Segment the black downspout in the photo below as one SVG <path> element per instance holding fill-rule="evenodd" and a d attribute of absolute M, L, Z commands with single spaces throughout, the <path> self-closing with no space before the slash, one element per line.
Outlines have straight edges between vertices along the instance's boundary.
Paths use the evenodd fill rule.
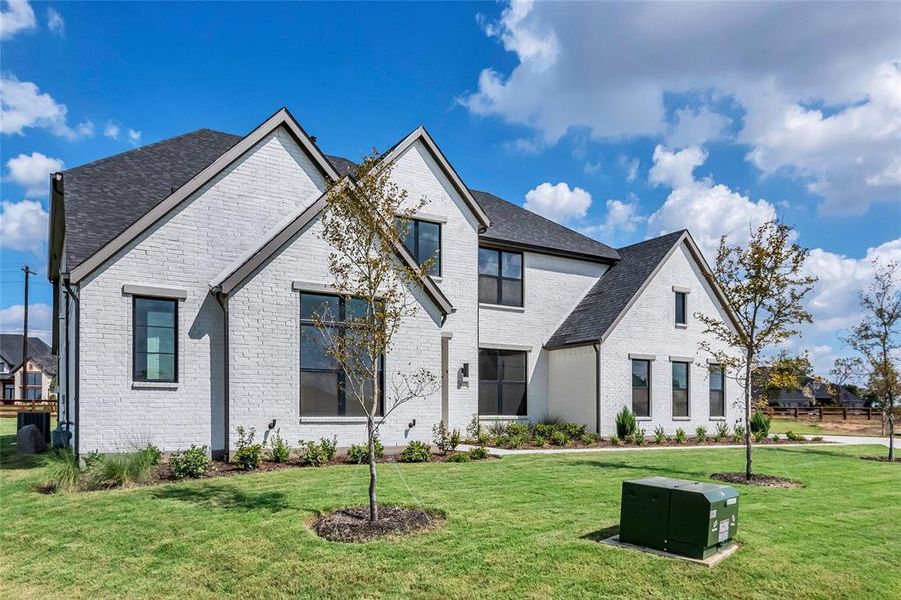
<path fill-rule="evenodd" d="M 80 406 L 79 397 L 80 375 L 80 354 L 79 350 L 80 328 L 80 303 L 79 298 L 72 288 L 67 273 L 63 277 L 64 284 L 68 293 L 75 301 L 75 317 L 74 321 L 75 331 L 75 336 L 74 355 L 75 359 L 74 382 L 73 390 L 68 390 L 68 381 L 67 385 L 67 422 L 72 420 L 68 411 L 68 405 L 71 397 L 74 392 L 74 423 L 73 442 L 75 457 L 79 456 L 79 418 Z M 69 367 L 71 367 L 71 362 L 70 357 L 73 356 L 73 349 L 68 346 L 69 315 L 67 311 L 66 327 L 67 349 L 67 380 L 69 377 Z"/>
<path fill-rule="evenodd" d="M 596 355 L 595 368 L 595 374 L 596 416 L 596 431 L 599 437 L 601 434 L 601 401 L 600 378 L 601 357 L 600 356 L 600 344 L 596 342 L 593 346 Z"/>
<path fill-rule="evenodd" d="M 66 380 L 65 384 L 66 394 L 65 400 L 66 430 L 71 432 L 71 424 L 70 399 L 71 393 L 70 386 L 71 366 L 70 355 L 71 351 L 69 337 L 70 294 L 67 290 L 65 293 L 65 312 L 66 318 L 64 322 L 65 326 L 64 338 L 65 342 L 65 366 Z M 59 382 L 56 384 L 59 386 Z"/>
<path fill-rule="evenodd" d="M 226 463 L 230 460 L 229 427 L 229 406 L 230 402 L 229 387 L 229 323 L 228 300 L 227 296 L 218 292 L 214 292 L 214 296 L 222 309 L 223 313 L 223 382 L 223 438 L 224 444 L 223 459 Z"/>

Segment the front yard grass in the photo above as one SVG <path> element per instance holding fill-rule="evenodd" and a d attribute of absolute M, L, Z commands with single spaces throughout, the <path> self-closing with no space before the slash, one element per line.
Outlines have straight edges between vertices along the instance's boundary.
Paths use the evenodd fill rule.
<path fill-rule="evenodd" d="M 387 503 L 422 505 L 447 514 L 447 523 L 435 531 L 394 541 L 353 545 L 322 541 L 307 526 L 318 512 L 366 502 L 366 465 L 295 469 L 132 489 L 43 496 L 32 489 L 41 479 L 41 467 L 9 459 L 10 438 L 5 434 L 0 449 L 0 598 L 163 597 L 217 598 L 228 595 L 256 598 L 301 597 L 543 598 L 550 597 L 709 598 L 901 598 L 901 469 L 896 465 L 859 460 L 860 454 L 882 454 L 884 447 L 800 447 L 762 448 L 755 453 L 758 471 L 789 477 L 807 486 L 800 489 L 768 489 L 740 486 L 739 552 L 713 570 L 596 543 L 618 520 L 620 481 L 652 474 L 706 480 L 709 473 L 742 469 L 742 450 L 729 449 L 522 456 L 470 463 L 380 464 L 381 500 Z"/>

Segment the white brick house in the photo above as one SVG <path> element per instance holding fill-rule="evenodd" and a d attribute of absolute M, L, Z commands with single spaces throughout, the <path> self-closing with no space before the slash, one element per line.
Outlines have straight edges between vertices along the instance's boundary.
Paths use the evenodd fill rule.
<path fill-rule="evenodd" d="M 331 301 L 326 245 L 317 234 L 325 189 L 353 169 L 349 160 L 325 155 L 284 108 L 243 138 L 203 129 L 53 175 L 49 271 L 56 290 L 53 347 L 58 357 L 60 422 L 70 422 L 76 451 L 117 452 L 151 441 L 167 452 L 200 443 L 217 452 L 234 447 L 236 426 L 252 426 L 265 433 L 272 424 L 290 441 L 336 435 L 342 447 L 364 440 L 365 423 L 337 385 L 343 375 L 327 366 L 303 335 L 305 302 Z M 421 309 L 400 331 L 393 352 L 384 358 L 385 375 L 425 366 L 441 378 L 441 390 L 432 397 L 408 403 L 392 414 L 380 432 L 386 446 L 429 439 L 435 422 L 463 430 L 470 421 L 569 419 L 583 423 L 592 431 L 610 435 L 619 408 L 633 405 L 648 431 L 661 424 L 667 431 L 739 419 L 740 388 L 727 380 L 723 390 L 700 347 L 702 327 L 692 316 L 696 311 L 730 318 L 718 292 L 707 283 L 707 268 L 688 232 L 679 232 L 616 250 L 496 197 L 468 189 L 425 130 L 419 127 L 381 158 L 394 164 L 393 177 L 412 197 L 429 199 L 417 225 L 415 248 L 398 248 L 398 259 L 412 261 L 439 249 L 437 273 L 408 290 Z"/>

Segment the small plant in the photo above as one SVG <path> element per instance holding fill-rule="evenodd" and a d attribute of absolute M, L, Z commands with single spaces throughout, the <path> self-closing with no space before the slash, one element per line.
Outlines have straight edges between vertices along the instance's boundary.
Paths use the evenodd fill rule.
<path fill-rule="evenodd" d="M 435 445 L 442 454 L 446 454 L 454 450 L 461 441 L 461 436 L 459 430 L 449 431 L 442 420 L 433 427 L 433 441 Z"/>
<path fill-rule="evenodd" d="M 84 455 L 84 460 L 85 470 L 91 470 L 98 465 L 103 458 L 103 454 L 96 450 L 94 450 Z"/>
<path fill-rule="evenodd" d="M 471 457 L 468 452 L 457 452 L 452 454 L 447 458 L 447 462 L 460 463 L 469 462 Z"/>
<path fill-rule="evenodd" d="M 768 435 L 771 423 L 771 418 L 766 415 L 760 410 L 754 412 L 750 421 L 750 427 L 752 434 L 762 430 L 764 436 Z"/>
<path fill-rule="evenodd" d="M 704 443 L 707 438 L 707 432 L 706 428 L 702 426 L 698 426 L 695 430 L 696 436 L 696 441 L 699 443 Z"/>
<path fill-rule="evenodd" d="M 334 458 L 337 451 L 337 436 L 333 436 L 331 440 L 324 438 L 320 438 L 320 446 L 322 450 L 326 457 L 326 461 L 330 461 Z"/>
<path fill-rule="evenodd" d="M 150 479 L 152 473 L 154 454 L 144 449 L 127 453 L 111 455 L 104 455 L 95 465 L 90 472 L 90 485 L 94 488 L 103 488 L 122 487 L 127 485 L 145 483 Z"/>
<path fill-rule="evenodd" d="M 791 441 L 806 441 L 806 440 L 803 435 L 795 433 L 791 431 L 787 431 L 785 434 L 786 438 L 790 440 Z"/>
<path fill-rule="evenodd" d="M 539 448 L 543 448 L 547 446 L 547 440 L 541 435 L 535 435 L 533 438 L 533 444 Z"/>
<path fill-rule="evenodd" d="M 170 455 L 169 462 L 170 470 L 172 475 L 175 479 L 192 478 L 197 478 L 203 475 L 209 468 L 211 464 L 209 457 L 207 455 L 207 446 L 201 446 L 191 445 L 188 450 L 174 452 Z"/>
<path fill-rule="evenodd" d="M 766 432 L 765 432 L 761 430 L 759 431 L 755 431 L 753 434 L 755 443 L 762 443 L 766 438 Z"/>
<path fill-rule="evenodd" d="M 687 438 L 685 430 L 680 427 L 676 429 L 674 439 L 677 444 L 684 444 Z"/>
<path fill-rule="evenodd" d="M 733 440 L 735 443 L 739 443 L 743 441 L 746 431 L 743 425 L 737 423 L 734 429 Z"/>
<path fill-rule="evenodd" d="M 346 458 L 348 462 L 359 464 L 367 463 L 369 458 L 369 451 L 368 444 L 354 444 L 348 449 Z M 374 444 L 375 458 L 379 459 L 383 458 L 384 450 L 382 443 L 377 439 L 375 439 Z"/>
<path fill-rule="evenodd" d="M 811 438 L 811 441 L 816 442 L 822 442 L 824 438 L 821 436 L 815 436 Z"/>
<path fill-rule="evenodd" d="M 477 438 L 476 438 L 479 445 L 487 445 L 491 442 L 491 437 L 489 433 L 483 430 L 481 430 L 478 434 Z"/>
<path fill-rule="evenodd" d="M 663 426 L 658 425 L 654 431 L 654 443 L 659 445 L 666 443 L 666 437 Z"/>
<path fill-rule="evenodd" d="M 162 456 L 162 451 L 158 447 L 153 444 L 148 444 L 141 450 L 147 453 L 152 465 L 155 466 L 159 464 L 161 460 Z"/>
<path fill-rule="evenodd" d="M 637 446 L 643 445 L 645 441 L 645 437 L 646 433 L 644 429 L 637 429 L 629 436 L 629 441 L 633 444 Z"/>
<path fill-rule="evenodd" d="M 610 436 L 609 440 L 610 444 L 614 446 L 618 446 L 622 445 L 622 442 L 619 436 L 615 434 L 614 434 Z"/>
<path fill-rule="evenodd" d="M 431 454 L 429 445 L 424 442 L 414 440 L 405 447 L 400 456 L 400 460 L 403 462 L 413 463 L 422 462 L 428 462 Z"/>
<path fill-rule="evenodd" d="M 308 442 L 300 441 L 300 455 L 302 463 L 306 465 L 318 467 L 323 465 L 330 461 L 334 457 L 336 450 L 336 438 L 332 440 L 325 438 L 321 438 L 319 442 L 311 441 Z M 366 449 L 364 462 L 368 460 L 368 446 Z"/>
<path fill-rule="evenodd" d="M 716 428 L 714 438 L 717 442 L 725 440 L 729 437 L 729 428 L 727 424 L 723 422 L 718 422 Z"/>
<path fill-rule="evenodd" d="M 466 428 L 467 434 L 470 440 L 479 439 L 482 432 L 482 428 L 479 421 L 478 414 L 474 413 L 469 423 Z"/>
<path fill-rule="evenodd" d="M 505 447 L 509 449 L 516 449 L 520 448 L 528 441 L 528 437 L 520 434 L 514 435 L 509 435 L 505 437 Z"/>
<path fill-rule="evenodd" d="M 506 432 L 507 436 L 519 436 L 525 438 L 526 440 L 530 439 L 531 433 L 528 426 L 523 424 L 515 423 L 511 423 L 507 425 Z"/>
<path fill-rule="evenodd" d="M 583 433 L 579 438 L 581 443 L 586 446 L 594 445 L 598 440 L 598 435 L 591 433 Z"/>
<path fill-rule="evenodd" d="M 258 443 L 254 443 L 256 432 L 255 428 L 246 429 L 242 426 L 238 426 L 236 430 L 238 437 L 236 444 L 236 449 L 233 456 L 234 461 L 240 466 L 242 470 L 249 471 L 259 468 L 262 458 L 262 445 Z"/>
<path fill-rule="evenodd" d="M 771 441 L 775 442 L 779 442 L 780 440 L 778 434 L 772 434 L 771 438 L 770 436 Z"/>
<path fill-rule="evenodd" d="M 489 456 L 488 452 L 486 448 L 481 446 L 476 446 L 478 447 L 471 448 L 468 453 L 470 458 L 473 460 L 483 460 L 488 458 Z"/>
<path fill-rule="evenodd" d="M 50 452 L 42 460 L 47 478 L 41 487 L 49 492 L 69 492 L 78 489 L 83 472 L 80 467 L 79 462 L 73 452 L 68 446 Z"/>
<path fill-rule="evenodd" d="M 496 438 L 502 436 L 507 433 L 508 424 L 504 422 L 496 422 L 491 424 L 488 428 L 488 433 Z"/>
<path fill-rule="evenodd" d="M 622 439 L 625 439 L 634 432 L 637 426 L 635 415 L 628 407 L 624 406 L 615 417 L 617 436 Z"/>
<path fill-rule="evenodd" d="M 270 438 L 270 447 L 267 452 L 267 456 L 269 460 L 275 463 L 287 463 L 290 458 L 290 449 L 287 443 L 280 435 L 280 430 L 276 430 Z"/>
<path fill-rule="evenodd" d="M 564 431 L 560 430 L 555 430 L 552 435 L 551 440 L 554 445 L 563 447 L 569 444 L 570 439 Z"/>

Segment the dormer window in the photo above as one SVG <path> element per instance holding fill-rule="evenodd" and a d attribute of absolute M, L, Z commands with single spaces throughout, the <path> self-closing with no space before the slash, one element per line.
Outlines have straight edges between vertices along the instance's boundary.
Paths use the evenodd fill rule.
<path fill-rule="evenodd" d="M 410 219 L 405 231 L 401 231 L 405 246 L 420 265 L 433 256 L 434 260 L 430 266 L 428 274 L 432 276 L 441 276 L 441 227 L 440 223 L 418 219 Z"/>

